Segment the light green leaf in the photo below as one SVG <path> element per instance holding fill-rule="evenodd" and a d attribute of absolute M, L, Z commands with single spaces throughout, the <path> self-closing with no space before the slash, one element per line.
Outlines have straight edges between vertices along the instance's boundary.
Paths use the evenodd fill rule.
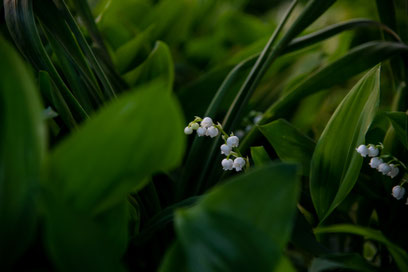
<path fill-rule="evenodd" d="M 335 225 L 324 227 L 319 227 L 314 230 L 316 234 L 331 233 L 346 233 L 358 235 L 365 237 L 366 239 L 373 240 L 379 242 L 383 244 L 387 247 L 394 259 L 401 272 L 402 271 L 408 271 L 408 255 L 406 251 L 388 240 L 380 231 L 364 227 L 353 225 L 341 224 L 343 225 Z"/>
<path fill-rule="evenodd" d="M 354 186 L 357 180 L 363 160 L 361 156 L 355 151 L 356 147 L 364 142 L 365 135 L 374 117 L 379 102 L 380 84 L 380 67 L 376 67 L 364 76 L 353 88 L 343 100 L 334 113 L 322 134 L 317 144 L 312 158 L 310 176 L 310 185 L 311 195 L 315 208 L 320 219 L 322 221 L 342 202 Z"/>
<path fill-rule="evenodd" d="M 183 131 L 183 119 L 177 103 L 171 93 L 162 91 L 167 88 L 164 84 L 156 82 L 124 95 L 101 110 L 54 150 L 50 160 L 50 175 L 45 186 L 46 225 L 49 249 L 57 268 L 70 272 L 80 265 L 88 270 L 102 271 L 98 268 L 106 266 L 106 272 L 120 269 L 120 261 L 127 245 L 127 220 L 128 214 L 124 209 L 123 204 L 128 193 L 140 190 L 149 179 L 147 177 L 156 172 L 170 170 L 180 163 L 183 153 L 185 142 Z M 71 227 L 76 230 L 68 231 Z"/>
<path fill-rule="evenodd" d="M 281 160 L 285 162 L 296 162 L 302 164 L 302 172 L 304 175 L 308 175 L 310 168 L 310 164 L 315 145 L 314 141 L 299 131 L 284 119 L 280 119 L 263 126 L 258 126 L 261 132 L 268 140 L 275 150 Z"/>
<path fill-rule="evenodd" d="M 20 57 L 11 46 L 0 37 L 0 169 L 0 270 L 8 271 L 17 258 L 24 253 L 33 237 L 36 223 L 36 199 L 39 188 L 39 180 L 41 176 L 41 171 L 44 161 L 46 145 L 45 127 L 42 119 L 40 98 L 32 76 Z"/>

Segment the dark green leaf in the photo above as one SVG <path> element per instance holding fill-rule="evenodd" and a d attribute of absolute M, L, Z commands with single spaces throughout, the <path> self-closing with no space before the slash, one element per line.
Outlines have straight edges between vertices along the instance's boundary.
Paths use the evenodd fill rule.
<path fill-rule="evenodd" d="M 315 145 L 314 141 L 300 132 L 288 122 L 284 119 L 280 119 L 263 126 L 258 127 L 261 132 L 268 140 L 275 150 L 281 160 L 287 162 L 296 162 L 302 164 L 302 172 L 304 175 L 308 175 L 310 168 L 310 164 Z"/>
<path fill-rule="evenodd" d="M 352 271 L 367 272 L 374 272 L 379 270 L 374 267 L 366 262 L 360 255 L 347 253 L 349 254 L 334 254 L 322 256 L 323 257 L 313 259 L 309 272 L 313 272 L 332 271 L 338 269 L 343 269 Z"/>
<path fill-rule="evenodd" d="M 256 147 L 251 147 L 251 156 L 255 166 L 261 166 L 269 163 L 271 160 L 268 154 L 263 146 L 258 146 Z"/>
<path fill-rule="evenodd" d="M 0 270 L 8 271 L 16 260 L 27 248 L 34 234 L 36 222 L 36 200 L 39 190 L 39 182 L 44 162 L 46 145 L 45 144 L 46 135 L 41 113 L 42 109 L 38 93 L 32 76 L 20 57 L 11 46 L 0 37 L 0 169 Z"/>
<path fill-rule="evenodd" d="M 404 146 L 408 149 L 408 135 L 407 137 L 408 121 L 407 114 L 403 112 L 387 112 L 386 115 L 389 119 L 390 120 L 393 127 L 394 128 L 398 138 Z"/>

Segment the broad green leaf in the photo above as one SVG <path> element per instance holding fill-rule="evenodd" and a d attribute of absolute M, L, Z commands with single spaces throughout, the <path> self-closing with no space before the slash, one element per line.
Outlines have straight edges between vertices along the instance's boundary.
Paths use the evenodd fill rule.
<path fill-rule="evenodd" d="M 354 149 L 359 145 L 364 143 L 365 135 L 374 117 L 379 102 L 380 86 L 380 68 L 376 67 L 364 76 L 353 88 L 343 100 L 334 113 L 318 141 L 312 158 L 310 176 L 310 187 L 312 200 L 321 222 L 342 202 L 354 186 L 358 178 L 363 159 Z"/>
<path fill-rule="evenodd" d="M 408 149 L 408 135 L 407 137 L 408 121 L 407 114 L 403 112 L 387 112 L 386 115 L 390 121 L 395 131 L 398 138 L 404 146 Z"/>
<path fill-rule="evenodd" d="M 49 184 L 53 189 L 57 189 L 59 197 L 69 200 L 74 208 L 82 210 L 94 209 L 103 203 L 116 202 L 122 199 L 133 188 L 140 188 L 142 181 L 151 174 L 158 171 L 166 171 L 176 166 L 180 162 L 183 152 L 185 138 L 183 134 L 183 120 L 177 103 L 171 94 L 162 90 L 167 86 L 158 82 L 142 87 L 127 94 L 100 111 L 87 122 L 75 133 L 59 145 L 53 152 L 51 158 L 52 176 L 55 180 Z"/>
<path fill-rule="evenodd" d="M 270 271 L 278 264 L 283 248 L 289 240 L 294 217 L 298 192 L 298 179 L 297 169 L 294 165 L 286 164 L 269 164 L 253 170 L 246 174 L 235 177 L 223 184 L 216 187 L 200 199 L 197 205 L 189 209 L 181 209 L 176 214 L 176 232 L 186 255 L 189 271 Z"/>
<path fill-rule="evenodd" d="M 313 259 L 309 272 L 315 272 L 332 271 L 338 269 L 342 269 L 354 271 L 367 272 L 375 272 L 379 270 L 371 265 L 367 263 L 361 255 L 353 254 L 347 253 L 349 254 L 332 254 Z"/>
<path fill-rule="evenodd" d="M 8 271 L 17 258 L 21 256 L 27 248 L 33 237 L 36 224 L 36 200 L 39 190 L 39 180 L 41 176 L 41 170 L 44 162 L 46 143 L 45 127 L 42 119 L 40 98 L 32 76 L 23 61 L 14 49 L 0 37 L 0 169 L 0 270 Z"/>
<path fill-rule="evenodd" d="M 281 160 L 285 162 L 296 162 L 302 164 L 302 172 L 304 175 L 308 175 L 310 168 L 310 164 L 315 145 L 314 141 L 300 132 L 288 122 L 284 119 L 280 119 L 259 127 L 261 132 L 268 140 L 275 150 Z"/>
<path fill-rule="evenodd" d="M 352 77 L 374 66 L 384 60 L 401 53 L 408 52 L 408 47 L 402 43 L 380 42 L 369 42 L 352 49 L 349 53 L 338 60 L 315 72 L 288 92 L 266 110 L 264 117 L 259 124 L 261 125 L 278 118 L 290 115 L 295 107 L 306 97 L 336 85 L 341 84 Z M 259 135 L 257 130 L 253 129 L 245 138 L 239 147 L 242 151 L 246 150 L 254 139 Z"/>
<path fill-rule="evenodd" d="M 90 271 L 105 267 L 106 272 L 120 269 L 120 261 L 127 246 L 128 213 L 124 204 L 128 193 L 138 191 L 149 181 L 148 177 L 155 172 L 170 170 L 180 163 L 184 147 L 183 122 L 181 113 L 177 103 L 171 93 L 162 91 L 167 88 L 165 84 L 155 82 L 120 97 L 93 116 L 74 133 L 53 150 L 50 160 L 50 175 L 45 186 L 46 226 L 49 250 L 57 267 L 62 270 L 71 271 L 80 265 Z"/>
<path fill-rule="evenodd" d="M 252 159 L 254 162 L 255 166 L 259 166 L 264 165 L 270 162 L 271 160 L 268 154 L 263 146 L 258 146 L 254 147 L 251 147 L 251 155 Z"/>
<path fill-rule="evenodd" d="M 379 242 L 383 244 L 387 247 L 394 259 L 401 272 L 402 271 L 408 271 L 408 255 L 406 251 L 388 240 L 380 231 L 364 227 L 353 225 L 341 224 L 343 225 L 335 225 L 324 227 L 319 227 L 314 230 L 316 234 L 331 233 L 345 233 L 359 235 L 365 237 L 366 239 L 373 240 Z"/>
<path fill-rule="evenodd" d="M 159 79 L 166 83 L 169 91 L 171 90 L 173 85 L 174 79 L 174 66 L 172 58 L 170 51 L 168 47 L 165 43 L 158 41 L 152 51 L 146 60 L 142 64 L 131 71 L 124 75 L 124 78 L 130 86 L 134 86 L 138 84 L 144 84 L 148 83 L 153 80 L 157 80 Z"/>
<path fill-rule="evenodd" d="M 176 271 L 183 272 L 187 272 L 188 270 L 186 265 L 186 261 L 184 252 L 180 242 L 176 241 L 167 251 L 166 254 L 158 271 L 161 272 L 172 272 Z"/>

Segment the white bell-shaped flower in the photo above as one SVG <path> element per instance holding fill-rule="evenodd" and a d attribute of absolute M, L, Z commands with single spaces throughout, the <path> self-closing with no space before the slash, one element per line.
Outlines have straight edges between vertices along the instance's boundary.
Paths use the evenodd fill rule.
<path fill-rule="evenodd" d="M 204 136 L 206 135 L 207 129 L 202 127 L 199 127 L 197 130 L 197 134 L 199 137 Z"/>
<path fill-rule="evenodd" d="M 398 200 L 399 200 L 404 196 L 405 192 L 405 188 L 402 187 L 398 185 L 392 188 L 392 196 Z"/>
<path fill-rule="evenodd" d="M 391 170 L 391 167 L 386 163 L 381 163 L 378 167 L 378 171 L 382 173 L 384 175 L 388 174 Z"/>
<path fill-rule="evenodd" d="M 193 130 L 197 130 L 199 128 L 199 124 L 197 123 L 193 123 L 191 126 L 191 127 Z"/>
<path fill-rule="evenodd" d="M 222 144 L 220 148 L 221 150 L 221 154 L 223 154 L 227 156 L 230 155 L 230 154 L 232 150 L 233 149 L 229 146 L 225 144 L 223 144 L 223 146 Z"/>
<path fill-rule="evenodd" d="M 201 126 L 204 128 L 208 128 L 212 126 L 213 126 L 213 122 L 211 118 L 209 117 L 205 117 L 201 122 Z"/>
<path fill-rule="evenodd" d="M 360 145 L 357 149 L 356 147 L 356 151 L 363 157 L 366 157 L 369 153 L 367 146 L 363 145 Z"/>
<path fill-rule="evenodd" d="M 233 168 L 234 163 L 232 159 L 223 159 L 221 163 L 223 168 L 223 170 L 227 171 L 228 170 L 232 170 Z"/>
<path fill-rule="evenodd" d="M 216 137 L 217 136 L 219 132 L 217 128 L 213 126 L 210 126 L 207 130 L 206 135 L 211 137 L 212 138 Z"/>
<path fill-rule="evenodd" d="M 371 159 L 369 164 L 371 168 L 378 168 L 380 165 L 381 163 L 382 165 L 383 161 L 381 158 L 375 157 Z"/>
<path fill-rule="evenodd" d="M 231 147 L 238 147 L 239 143 L 239 138 L 236 136 L 231 136 L 229 137 L 228 137 L 227 141 L 227 145 Z"/>
<path fill-rule="evenodd" d="M 245 160 L 241 157 L 237 157 L 234 161 L 233 166 L 237 172 L 242 170 L 242 169 L 245 165 L 246 164 Z"/>
<path fill-rule="evenodd" d="M 389 176 L 392 178 L 393 178 L 397 176 L 399 172 L 399 168 L 394 165 L 395 164 L 391 164 L 389 165 L 391 169 L 387 174 Z"/>
<path fill-rule="evenodd" d="M 368 156 L 371 157 L 376 157 L 379 153 L 379 149 L 373 146 L 369 146 L 368 149 Z"/>
<path fill-rule="evenodd" d="M 193 129 L 192 128 L 187 126 L 184 130 L 184 133 L 187 135 L 189 135 L 193 133 Z"/>

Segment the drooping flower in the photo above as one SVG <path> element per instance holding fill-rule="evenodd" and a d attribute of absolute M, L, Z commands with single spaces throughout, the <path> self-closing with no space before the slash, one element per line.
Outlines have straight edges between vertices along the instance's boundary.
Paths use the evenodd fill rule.
<path fill-rule="evenodd" d="M 227 171 L 228 170 L 232 170 L 233 168 L 234 163 L 232 159 L 223 159 L 221 163 L 223 168 L 223 170 Z"/>
<path fill-rule="evenodd" d="M 205 117 L 201 122 L 201 126 L 204 128 L 208 128 L 212 126 L 213 126 L 213 122 L 211 118 L 209 117 Z"/>
<path fill-rule="evenodd" d="M 206 135 L 207 129 L 202 127 L 199 127 L 197 130 L 197 134 L 199 137 L 204 136 Z"/>
<path fill-rule="evenodd" d="M 404 196 L 405 192 L 405 188 L 402 187 L 398 185 L 392 188 L 392 196 L 398 200 L 399 200 Z"/>
<path fill-rule="evenodd" d="M 393 164 L 391 164 L 389 165 L 391 169 L 391 170 L 386 174 L 392 178 L 396 177 L 397 176 L 399 172 L 399 168 Z"/>
<path fill-rule="evenodd" d="M 199 128 L 199 124 L 197 123 L 193 123 L 191 126 L 191 127 L 193 130 L 197 130 Z"/>
<path fill-rule="evenodd" d="M 384 175 L 388 174 L 391 170 L 391 167 L 386 163 L 381 163 L 378 167 L 378 171 L 382 173 Z"/>
<path fill-rule="evenodd" d="M 238 172 L 239 171 L 241 171 L 243 167 L 244 167 L 246 163 L 244 159 L 242 157 L 238 157 L 234 160 L 233 165 L 234 169 Z"/>
<path fill-rule="evenodd" d="M 371 157 L 376 157 L 379 153 L 379 149 L 371 145 L 370 145 L 368 149 L 368 156 Z"/>
<path fill-rule="evenodd" d="M 189 135 L 193 133 L 193 129 L 192 128 L 187 126 L 186 128 L 185 126 L 184 133 L 187 135 Z"/>
<path fill-rule="evenodd" d="M 227 141 L 227 145 L 231 147 L 238 147 L 239 143 L 239 138 L 236 136 L 231 136 L 229 137 L 228 137 Z"/>
<path fill-rule="evenodd" d="M 217 136 L 219 131 L 218 130 L 216 127 L 212 126 L 211 126 L 207 129 L 206 134 L 206 135 L 211 137 L 212 138 L 216 137 Z"/>
<path fill-rule="evenodd" d="M 377 157 L 373 157 L 370 161 L 369 165 L 370 165 L 371 168 L 378 168 L 380 164 L 381 165 L 383 162 L 383 160 L 382 159 Z"/>
<path fill-rule="evenodd" d="M 221 150 L 221 154 L 223 154 L 227 156 L 230 155 L 230 154 L 232 150 L 233 149 L 229 146 L 225 144 L 223 144 L 223 146 L 222 144 L 220 148 Z"/>
<path fill-rule="evenodd" d="M 369 153 L 367 146 L 363 145 L 360 145 L 357 149 L 356 147 L 356 151 L 363 157 L 366 157 Z"/>

